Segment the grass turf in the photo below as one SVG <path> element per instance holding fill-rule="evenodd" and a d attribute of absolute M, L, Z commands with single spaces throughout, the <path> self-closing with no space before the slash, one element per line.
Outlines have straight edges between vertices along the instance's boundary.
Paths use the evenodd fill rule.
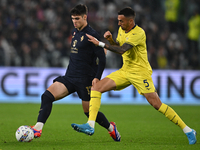
<path fill-rule="evenodd" d="M 40 105 L 38 104 L 8 104 L 0 103 L 0 150 L 77 150 L 79 149 L 84 150 L 89 150 L 93 149 L 98 150 L 108 150 L 112 149 L 119 150 L 129 150 L 133 149 L 138 150 L 181 150 L 196 150 L 200 149 L 200 145 L 199 141 L 194 145 L 189 145 L 187 138 L 180 128 L 171 122 L 160 113 L 159 113 L 152 107 L 148 105 L 101 105 L 100 109 L 107 117 L 111 121 L 116 122 L 118 130 L 121 135 L 121 142 L 114 142 L 105 129 L 96 124 L 95 130 L 95 134 L 91 136 L 88 136 L 82 133 L 75 132 L 71 127 L 71 123 L 85 123 L 87 119 L 82 110 L 82 106 L 80 105 L 54 104 L 52 112 L 43 129 L 42 135 L 40 139 L 35 139 L 29 143 L 24 143 L 18 142 L 15 138 L 15 132 L 20 125 L 34 125 L 36 121 Z M 200 106 L 175 106 L 172 107 L 188 125 L 193 128 L 198 132 L 200 132 L 200 121 L 199 117 L 200 113 Z M 200 139 L 200 137 L 197 133 L 197 139 Z"/>

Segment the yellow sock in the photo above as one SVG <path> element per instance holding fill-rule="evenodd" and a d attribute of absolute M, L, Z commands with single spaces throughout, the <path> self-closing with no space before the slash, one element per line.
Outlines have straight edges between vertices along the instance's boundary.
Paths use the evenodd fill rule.
<path fill-rule="evenodd" d="M 95 121 L 97 116 L 97 114 L 99 110 L 101 103 L 101 93 L 97 91 L 91 91 L 91 96 L 89 110 L 89 116 L 88 121 Z"/>
<path fill-rule="evenodd" d="M 163 103 L 162 104 L 158 111 L 165 115 L 168 119 L 177 125 L 182 129 L 183 129 L 187 126 L 186 125 L 174 110 L 169 106 Z"/>

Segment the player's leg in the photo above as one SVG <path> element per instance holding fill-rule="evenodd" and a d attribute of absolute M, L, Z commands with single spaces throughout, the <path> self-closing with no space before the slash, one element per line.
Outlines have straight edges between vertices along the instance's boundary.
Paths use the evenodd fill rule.
<path fill-rule="evenodd" d="M 55 82 L 43 93 L 41 101 L 41 107 L 39 112 L 38 121 L 38 122 L 42 122 L 45 123 L 51 112 L 52 107 L 52 103 L 57 100 L 61 99 L 66 96 L 68 95 L 68 91 L 64 84 L 60 82 L 56 82 L 58 81 Z"/>
<path fill-rule="evenodd" d="M 171 121 L 175 124 L 179 126 L 187 136 L 189 141 L 189 144 L 195 144 L 196 142 L 196 131 L 188 127 L 179 116 L 171 107 L 161 102 L 159 97 L 157 93 L 155 92 L 151 93 L 148 93 L 144 94 L 144 95 L 150 104 L 156 109 L 163 114 Z"/>
<path fill-rule="evenodd" d="M 90 135 L 94 134 L 94 129 L 95 123 L 100 106 L 101 100 L 101 95 L 104 90 L 104 93 L 106 89 L 109 90 L 114 89 L 115 85 L 115 82 L 108 78 L 104 78 L 95 84 L 95 86 L 96 87 L 91 89 L 90 98 L 89 114 L 89 118 L 87 123 L 85 124 L 81 124 L 81 125 L 73 123 L 73 124 L 70 125 L 77 131 L 82 132 L 86 134 Z M 101 89 L 97 87 L 105 87 L 105 89 Z M 98 85 L 100 86 L 96 86 L 96 85 L 100 84 Z M 114 86 L 111 88 L 109 87 Z M 109 83 L 111 84 L 108 84 Z"/>
<path fill-rule="evenodd" d="M 82 105 L 84 112 L 87 117 L 89 117 L 89 112 L 90 94 L 91 93 L 90 91 L 91 85 L 93 78 L 85 78 L 83 79 L 84 80 L 80 79 L 76 81 L 76 85 L 79 85 L 76 89 L 80 99 L 82 99 Z M 114 124 L 113 122 L 109 123 L 109 122 L 105 116 L 102 112 L 98 111 L 94 123 L 95 121 L 102 126 L 107 129 L 110 134 L 115 141 L 120 141 L 120 135 L 116 128 L 115 122 Z M 91 135 L 94 133 L 94 128 L 92 127 L 87 123 L 87 124 L 80 125 L 76 124 L 72 124 L 73 129 L 77 131 L 85 133 Z"/>
<path fill-rule="evenodd" d="M 118 131 L 117 131 L 115 123 L 113 122 L 110 123 L 107 119 L 105 115 L 102 112 L 98 111 L 96 121 L 98 124 L 107 129 L 112 138 L 116 141 L 120 141 L 120 137 L 121 137 Z M 89 101 L 82 101 L 82 106 L 85 114 L 89 119 Z"/>
<path fill-rule="evenodd" d="M 99 111 L 97 115 L 96 122 L 103 127 L 107 129 L 109 128 L 110 124 L 109 122 L 103 113 Z M 89 101 L 86 101 L 82 100 L 82 104 L 83 110 L 86 116 L 89 117 Z"/>
<path fill-rule="evenodd" d="M 152 80 L 151 76 L 146 76 L 148 75 L 142 76 L 140 74 L 140 77 L 135 75 L 134 80 L 133 78 L 132 82 L 140 94 L 143 94 L 146 98 L 149 103 L 156 109 L 162 113 L 170 120 L 176 124 L 183 129 L 184 128 L 187 126 L 185 124 L 178 115 L 172 108 L 161 102 L 161 101 L 158 95 L 155 91 L 156 91 Z"/>
<path fill-rule="evenodd" d="M 132 75 L 129 76 L 130 79 L 132 84 L 133 84 L 140 94 L 144 95 L 149 103 L 157 110 L 162 113 L 171 121 L 177 125 L 182 129 L 183 129 L 184 133 L 186 133 L 187 136 L 190 144 L 194 144 L 196 141 L 196 131 L 193 130 L 187 126 L 173 109 L 167 105 L 161 102 L 161 101 L 158 95 L 155 91 L 156 91 L 154 86 L 153 81 L 150 75 L 149 76 L 145 74 L 141 75 L 137 75 L 135 74 L 134 76 Z"/>
<path fill-rule="evenodd" d="M 91 95 L 89 110 L 90 114 L 88 120 L 89 125 L 94 128 L 95 122 L 97 115 L 98 112 L 101 104 L 101 97 L 102 93 L 106 92 L 107 91 L 114 90 L 116 87 L 116 85 L 114 81 L 109 78 L 105 78 L 101 80 L 93 86 L 92 85 L 91 91 Z"/>
<path fill-rule="evenodd" d="M 33 127 L 35 135 L 34 133 L 34 135 L 36 138 L 41 136 L 42 129 L 51 112 L 52 108 L 52 104 L 53 102 L 62 98 L 68 95 L 68 91 L 66 87 L 63 83 L 55 81 L 42 95 L 41 98 L 41 105 L 39 113 L 37 120 L 37 122 Z"/>
<path fill-rule="evenodd" d="M 85 124 L 71 124 L 72 127 L 77 131 L 82 132 L 88 135 L 92 135 L 94 134 L 94 130 L 95 122 L 98 118 L 96 117 L 99 117 L 98 114 L 102 115 L 101 114 L 100 112 L 99 114 L 99 110 L 101 101 L 101 95 L 103 92 L 111 90 L 116 88 L 116 85 L 114 81 L 108 78 L 104 78 L 95 84 L 95 87 L 91 89 L 91 95 L 90 93 L 91 100 L 90 98 L 89 114 L 89 118 L 87 123 Z M 111 125 L 111 126 L 113 129 L 113 135 L 110 134 L 115 141 L 120 141 L 120 137 L 121 137 L 119 133 L 116 128 L 116 126 L 113 122 Z M 99 86 L 96 85 L 100 84 L 99 85 Z M 104 119 L 108 120 L 105 118 L 104 118 Z"/>
<path fill-rule="evenodd" d="M 88 122 L 90 125 L 90 126 L 94 127 L 94 120 L 96 119 L 97 113 L 100 107 L 101 101 L 101 97 L 102 93 L 107 92 L 105 91 L 116 90 L 120 90 L 125 88 L 131 84 L 129 80 L 128 80 L 126 76 L 126 72 L 120 71 L 122 70 L 118 70 L 110 74 L 96 84 L 93 85 L 91 89 L 91 95 L 89 111 L 90 113 L 89 117 Z"/>
<path fill-rule="evenodd" d="M 105 77 L 105 78 L 101 80 L 94 85 L 92 86 L 91 91 L 90 97 L 91 97 L 90 101 L 89 112 L 89 118 L 87 123 L 85 124 L 81 124 L 81 125 L 73 123 L 72 126 L 75 130 L 82 132 L 89 135 L 92 135 L 94 132 L 95 121 L 100 107 L 101 101 L 101 94 L 107 91 L 114 90 L 120 90 L 130 85 L 131 83 L 129 82 L 125 76 L 126 73 L 120 70 L 118 70 Z M 115 133 L 119 133 L 117 131 L 116 129 L 116 126 L 113 122 L 112 124 L 113 126 L 115 131 L 116 131 Z M 109 134 L 111 135 L 114 140 L 115 138 L 113 134 Z M 118 134 L 119 136 L 117 137 L 120 137 L 120 135 Z"/>
<path fill-rule="evenodd" d="M 152 92 L 154 93 L 148 93 L 144 94 L 144 95 L 149 103 L 157 110 L 162 113 L 171 121 L 177 125 L 182 129 L 183 129 L 187 126 L 186 125 L 181 119 L 178 115 L 172 108 L 165 104 L 161 102 L 160 98 L 159 97 L 156 92 Z"/>

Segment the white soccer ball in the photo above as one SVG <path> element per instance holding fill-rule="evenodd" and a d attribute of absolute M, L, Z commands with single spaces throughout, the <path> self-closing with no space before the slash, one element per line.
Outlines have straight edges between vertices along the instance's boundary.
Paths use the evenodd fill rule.
<path fill-rule="evenodd" d="M 32 141 L 34 137 L 34 133 L 32 128 L 29 126 L 24 125 L 20 126 L 17 130 L 15 136 L 16 134 L 16 137 L 17 141 L 22 142 L 31 142 Z"/>

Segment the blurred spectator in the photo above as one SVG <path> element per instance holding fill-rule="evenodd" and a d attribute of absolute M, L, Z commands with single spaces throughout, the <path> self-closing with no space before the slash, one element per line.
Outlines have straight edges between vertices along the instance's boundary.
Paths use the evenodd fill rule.
<path fill-rule="evenodd" d="M 161 69 L 166 69 L 167 67 L 168 62 L 167 57 L 167 53 L 164 47 L 162 46 L 160 46 L 158 50 L 158 57 L 157 55 L 158 67 Z"/>
<path fill-rule="evenodd" d="M 198 43 L 200 36 L 200 15 L 198 10 L 196 10 L 193 15 L 192 15 L 188 21 L 188 30 L 187 34 L 188 46 L 188 51 L 187 53 L 189 57 L 189 65 L 190 65 L 192 69 L 197 69 L 200 64 L 200 59 L 199 61 L 200 57 L 199 58 L 200 54 L 200 50 L 198 46 L 199 46 Z"/>
<path fill-rule="evenodd" d="M 31 51 L 30 47 L 25 43 L 22 43 L 21 47 L 20 56 L 22 59 L 21 58 L 22 62 L 21 60 L 21 66 L 32 66 L 32 62 Z"/>
<path fill-rule="evenodd" d="M 1 45 L 1 38 L 0 40 L 0 66 L 5 66 L 5 52 Z"/>
<path fill-rule="evenodd" d="M 148 49 L 148 58 L 151 65 L 152 69 L 158 69 L 158 64 L 157 55 L 156 48 L 151 45 Z"/>
<path fill-rule="evenodd" d="M 167 51 L 168 49 L 167 53 L 169 68 L 172 69 L 180 69 L 180 54 L 183 53 L 183 48 L 181 43 L 179 39 L 177 34 L 173 33 L 171 33 L 167 41 Z"/>
<path fill-rule="evenodd" d="M 180 5 L 180 0 L 165 0 L 165 18 L 169 26 L 170 30 L 170 31 L 175 32 L 177 30 L 178 24 L 179 11 Z"/>
<path fill-rule="evenodd" d="M 200 0 L 153 0 L 149 1 L 131 0 L 122 0 L 118 1 L 110 0 L 95 1 L 91 0 L 58 0 L 54 1 L 46 0 L 28 0 L 24 1 L 16 0 L 0 0 L 0 31 L 1 35 L 0 44 L 0 66 L 26 66 L 49 67 L 67 67 L 69 59 L 70 50 L 71 33 L 73 26 L 70 15 L 70 9 L 79 3 L 84 3 L 88 6 L 89 12 L 88 17 L 88 21 L 91 26 L 98 31 L 104 42 L 103 35 L 106 30 L 110 30 L 112 33 L 114 38 L 116 38 L 118 26 L 117 25 L 117 12 L 123 8 L 128 6 L 133 8 L 136 12 L 136 23 L 145 30 L 147 37 L 147 50 L 150 63 L 153 69 L 200 69 L 200 53 L 196 47 L 199 44 L 197 36 L 199 36 L 200 28 L 198 23 L 199 18 L 199 14 L 193 15 L 192 12 L 200 9 Z M 121 56 L 108 51 L 106 68 L 117 68 L 121 67 L 122 61 Z M 189 27 L 187 32 L 186 28 L 188 23 Z"/>
<path fill-rule="evenodd" d="M 198 52 L 198 42 L 200 34 L 200 15 L 198 11 L 196 11 L 195 10 L 194 15 L 192 15 L 188 21 L 188 31 L 187 36 L 188 40 L 188 44 L 190 51 L 192 51 L 194 53 Z"/>

